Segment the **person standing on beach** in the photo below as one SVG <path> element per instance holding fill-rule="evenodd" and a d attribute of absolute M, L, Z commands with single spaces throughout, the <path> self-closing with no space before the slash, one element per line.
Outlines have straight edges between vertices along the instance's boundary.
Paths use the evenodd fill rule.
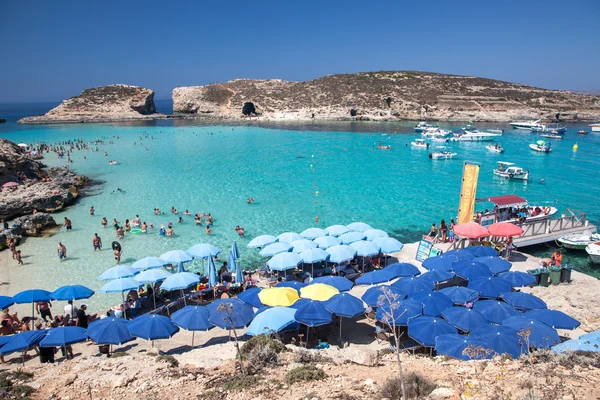
<path fill-rule="evenodd" d="M 57 247 L 57 253 L 59 257 L 59 259 L 67 258 L 67 250 L 65 245 L 60 242 L 59 243 Z"/>
<path fill-rule="evenodd" d="M 72 224 L 71 220 L 66 217 L 65 216 L 64 221 L 66 229 L 67 230 L 72 230 Z"/>
<path fill-rule="evenodd" d="M 92 241 L 93 243 L 94 251 L 99 250 L 101 250 L 102 246 L 102 241 L 100 237 L 99 238 L 98 233 L 95 233 Z"/>
<path fill-rule="evenodd" d="M 24 265 L 23 260 L 22 262 L 21 250 L 17 250 L 16 253 L 15 259 L 17 260 L 19 266 L 20 265 Z"/>

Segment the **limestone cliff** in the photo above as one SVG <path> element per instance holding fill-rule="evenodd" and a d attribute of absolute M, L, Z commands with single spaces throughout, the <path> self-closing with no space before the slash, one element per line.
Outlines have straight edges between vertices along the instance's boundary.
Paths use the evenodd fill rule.
<path fill-rule="evenodd" d="M 58 123 L 81 122 L 98 122 L 143 119 L 152 118 L 156 110 L 154 102 L 154 92 L 149 89 L 133 86 L 118 84 L 88 89 L 84 90 L 79 96 L 75 96 L 63 101 L 62 104 L 42 116 L 21 118 L 20 123 Z"/>
<path fill-rule="evenodd" d="M 517 119 L 541 118 L 553 119 L 558 112 L 561 120 L 580 121 L 596 120 L 600 118 L 600 97 L 564 91 L 550 90 L 484 78 L 411 71 L 382 71 L 362 73 L 329 75 L 307 82 L 293 82 L 278 80 L 257 80 L 239 79 L 220 84 L 189 87 L 178 87 L 173 90 L 173 113 L 224 118 L 241 118 L 243 105 L 251 102 L 258 113 L 266 117 L 276 119 L 360 119 L 393 120 L 397 119 L 416 120 L 427 118 L 431 120 L 454 120 L 507 121 Z"/>

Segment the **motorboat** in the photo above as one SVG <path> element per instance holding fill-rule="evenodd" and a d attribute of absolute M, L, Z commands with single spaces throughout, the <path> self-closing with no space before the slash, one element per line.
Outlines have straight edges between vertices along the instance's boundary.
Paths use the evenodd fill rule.
<path fill-rule="evenodd" d="M 494 133 L 498 133 L 503 134 L 504 132 L 504 130 L 502 129 L 488 129 L 487 132 Z"/>
<path fill-rule="evenodd" d="M 476 199 L 476 202 L 488 202 L 495 205 L 491 211 L 487 210 L 480 213 L 479 219 L 481 225 L 486 226 L 498 222 L 506 221 L 515 223 L 528 222 L 533 222 L 548 219 L 555 215 L 559 211 L 555 206 L 539 204 L 530 205 L 527 200 L 519 196 L 512 194 L 507 195 L 496 196 Z"/>
<path fill-rule="evenodd" d="M 440 127 L 436 124 L 430 124 L 424 121 L 420 121 L 417 125 L 416 124 L 414 128 L 416 132 L 421 132 L 431 128 L 436 128 Z"/>
<path fill-rule="evenodd" d="M 520 129 L 529 130 L 533 127 L 541 123 L 541 120 L 531 120 L 529 121 L 521 121 L 511 122 L 510 125 L 511 125 L 513 129 Z"/>
<path fill-rule="evenodd" d="M 422 149 L 426 149 L 430 146 L 429 145 L 424 139 L 415 139 L 415 141 L 411 142 L 411 146 L 417 148 Z"/>
<path fill-rule="evenodd" d="M 466 131 L 457 134 L 450 140 L 457 141 L 492 141 L 496 138 L 502 136 L 502 134 L 486 132 L 476 131 Z"/>
<path fill-rule="evenodd" d="M 454 153 L 449 151 L 444 147 L 439 147 L 440 151 L 435 151 L 429 154 L 429 158 L 434 159 L 450 159 L 457 155 L 457 153 Z"/>
<path fill-rule="evenodd" d="M 390 150 L 391 148 L 391 146 L 389 145 L 384 145 L 382 140 L 380 140 L 377 146 L 378 149 L 383 150 Z"/>
<path fill-rule="evenodd" d="M 572 234 L 561 237 L 556 240 L 563 247 L 569 249 L 580 250 L 584 250 L 589 244 L 600 241 L 600 234 L 593 234 L 589 230 L 581 234 Z"/>
<path fill-rule="evenodd" d="M 549 133 L 545 134 L 541 134 L 540 136 L 546 138 L 551 139 L 562 140 L 564 136 L 557 133 Z"/>
<path fill-rule="evenodd" d="M 591 243 L 587 245 L 585 249 L 591 260 L 593 264 L 600 264 L 600 241 L 592 243 Z"/>
<path fill-rule="evenodd" d="M 471 122 L 470 120 L 466 126 L 461 128 L 463 131 L 474 132 L 481 132 L 480 130 L 476 128 L 472 121 Z M 497 134 L 503 134 L 505 130 L 499 129 L 488 129 L 484 132 L 494 133 Z"/>
<path fill-rule="evenodd" d="M 504 149 L 498 144 L 488 144 L 486 147 L 487 150 L 492 152 L 499 153 L 503 153 L 504 151 Z"/>
<path fill-rule="evenodd" d="M 453 133 L 451 131 L 438 128 L 429 128 L 427 129 L 422 131 L 421 134 L 424 137 L 428 137 L 426 138 L 433 137 L 438 137 L 442 136 L 443 137 L 449 136 Z"/>
<path fill-rule="evenodd" d="M 596 123 L 588 125 L 591 129 L 592 132 L 600 132 L 600 123 Z"/>
<path fill-rule="evenodd" d="M 450 139 L 445 136 L 438 135 L 440 136 L 432 136 L 427 138 L 433 142 L 443 143 L 447 143 L 452 139 Z"/>
<path fill-rule="evenodd" d="M 567 128 L 565 125 L 561 126 L 557 123 L 540 123 L 531 127 L 530 130 L 531 132 L 546 133 L 565 133 Z"/>
<path fill-rule="evenodd" d="M 518 166 L 513 163 L 509 162 L 499 161 L 498 164 L 498 168 L 493 170 L 494 175 L 506 178 L 518 180 L 528 180 L 529 176 L 529 172 Z"/>
<path fill-rule="evenodd" d="M 551 147 L 550 143 L 542 140 L 538 140 L 535 144 L 529 144 L 529 148 L 533 150 L 538 152 L 549 153 L 551 152 Z"/>
<path fill-rule="evenodd" d="M 579 134 L 586 134 L 589 132 L 585 130 L 580 130 L 576 132 Z"/>

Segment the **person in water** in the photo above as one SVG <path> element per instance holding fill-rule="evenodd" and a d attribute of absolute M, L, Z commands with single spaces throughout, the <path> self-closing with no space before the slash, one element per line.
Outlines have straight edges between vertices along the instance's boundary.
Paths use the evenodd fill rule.
<path fill-rule="evenodd" d="M 209 225 L 207 225 L 205 230 L 207 234 L 211 234 L 212 232 L 212 231 Z"/>
<path fill-rule="evenodd" d="M 173 208 L 171 210 L 173 214 L 178 214 L 178 212 L 175 207 L 171 207 Z"/>
<path fill-rule="evenodd" d="M 244 233 L 244 228 L 239 226 L 238 224 L 234 229 L 236 230 L 240 237 L 244 237 L 245 231 Z"/>
<path fill-rule="evenodd" d="M 94 251 L 99 250 L 101 250 L 102 246 L 102 241 L 100 237 L 99 238 L 98 233 L 95 233 L 92 241 L 93 243 Z"/>
<path fill-rule="evenodd" d="M 129 219 L 126 219 L 125 224 L 125 229 L 128 233 L 131 229 L 131 225 Z"/>
<path fill-rule="evenodd" d="M 66 229 L 67 230 L 72 230 L 72 224 L 71 220 L 66 217 L 64 217 L 64 221 Z"/>
<path fill-rule="evenodd" d="M 180 216 L 179 215 L 178 223 L 183 223 L 183 218 Z"/>
<path fill-rule="evenodd" d="M 175 233 L 172 227 L 170 226 L 169 226 L 166 231 L 166 236 L 172 237 Z"/>
<path fill-rule="evenodd" d="M 145 221 L 144 221 L 141 228 L 142 233 L 147 233 L 148 227 Z"/>
<path fill-rule="evenodd" d="M 136 216 L 132 222 L 132 225 L 136 227 L 139 227 L 141 223 L 139 216 L 140 215 L 136 215 Z"/>
<path fill-rule="evenodd" d="M 195 224 L 201 226 L 202 224 L 201 218 L 200 218 L 199 214 L 196 214 L 195 217 Z"/>
<path fill-rule="evenodd" d="M 124 239 L 124 231 L 123 227 L 119 226 L 118 227 L 116 231 L 116 234 L 117 238 L 122 239 L 120 240 Z"/>
<path fill-rule="evenodd" d="M 250 204 L 254 203 L 254 201 L 253 197 L 249 197 L 247 200 L 248 203 Z"/>
<path fill-rule="evenodd" d="M 67 250 L 65 245 L 60 242 L 59 241 L 57 248 L 57 252 L 59 259 L 67 258 Z"/>
<path fill-rule="evenodd" d="M 94 217 L 95 211 L 95 210 L 93 206 L 89 209 L 89 212 L 92 217 L 93 215 Z"/>
<path fill-rule="evenodd" d="M 101 225 L 104 229 L 108 224 L 108 222 L 106 217 L 103 217 L 102 222 L 101 220 Z"/>
<path fill-rule="evenodd" d="M 119 227 L 120 222 L 115 219 L 117 218 L 113 218 L 112 225 L 113 223 L 113 227 L 116 231 Z"/>
<path fill-rule="evenodd" d="M 184 215 L 189 216 L 191 216 L 191 214 L 187 208 L 184 213 Z"/>
<path fill-rule="evenodd" d="M 166 234 L 166 230 L 164 225 L 161 225 L 161 228 L 159 230 L 159 235 L 164 236 Z"/>
<path fill-rule="evenodd" d="M 120 263 L 121 259 L 122 250 L 118 248 L 114 248 L 113 253 L 115 259 L 117 263 Z"/>

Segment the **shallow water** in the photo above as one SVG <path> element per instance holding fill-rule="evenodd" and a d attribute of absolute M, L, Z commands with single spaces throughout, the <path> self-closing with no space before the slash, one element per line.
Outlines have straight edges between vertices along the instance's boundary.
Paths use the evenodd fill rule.
<path fill-rule="evenodd" d="M 463 161 L 481 162 L 478 197 L 512 193 L 525 197 L 532 203 L 555 202 L 561 212 L 568 208 L 587 212 L 592 223 L 600 223 L 600 185 L 596 179 L 600 149 L 600 134 L 579 135 L 574 132 L 587 126 L 570 124 L 564 141 L 553 141 L 553 154 L 535 153 L 527 148 L 538 136 L 522 131 L 508 131 L 499 141 L 507 153 L 500 155 L 487 151 L 484 143 L 455 143 L 448 146 L 459 154 L 454 160 L 431 161 L 426 150 L 412 150 L 409 143 L 418 137 L 412 129 L 413 123 L 366 123 L 251 125 L 203 125 L 182 121 L 159 121 L 155 123 L 122 125 L 114 124 L 35 126 L 5 125 L 0 128 L 0 135 L 16 142 L 54 142 L 82 138 L 88 141 L 107 136 L 115 145 L 99 146 L 99 152 L 74 151 L 72 169 L 102 183 L 89 189 L 88 194 L 77 205 L 54 215 L 59 224 L 66 215 L 73 221 L 73 232 L 62 231 L 50 238 L 30 239 L 21 247 L 26 265 L 21 267 L 9 263 L 8 285 L 0 286 L 1 294 L 13 294 L 23 289 L 37 287 L 52 290 L 63 284 L 80 283 L 97 290 L 102 284 L 96 276 L 115 264 L 109 245 L 115 238 L 112 228 L 100 228 L 102 216 L 122 222 L 139 214 L 143 220 L 158 227 L 172 221 L 177 235 L 172 238 L 160 237 L 155 229 L 146 234 L 128 234 L 123 241 L 123 263 L 174 249 L 186 249 L 199 242 L 212 243 L 223 251 L 223 260 L 233 239 L 237 240 L 244 267 L 255 267 L 267 261 L 245 245 L 254 237 L 266 233 L 299 232 L 310 227 L 363 221 L 405 242 L 417 240 L 435 222 L 456 217 Z M 497 160 L 511 161 L 531 171 L 529 183 L 503 180 L 492 175 Z M 187 216 L 181 225 L 170 211 L 172 205 L 180 211 L 211 213 L 214 218 L 213 234 L 209 236 Z M 600 276 L 583 253 L 565 258 L 579 270 Z M 98 294 L 88 301 L 94 308 L 117 303 L 120 296 Z M 57 259 L 55 249 L 59 240 L 66 244 L 70 258 L 62 262 Z M 97 231 L 104 241 L 104 251 L 94 253 L 91 241 Z M 53 153 L 45 155 L 44 162 L 51 166 L 67 164 Z M 246 228 L 246 237 L 240 239 L 233 228 L 238 224 Z M 379 140 L 392 147 L 388 152 L 373 148 Z M 538 247 L 532 250 L 540 254 L 550 254 L 552 250 Z M 201 263 L 195 262 L 187 267 L 192 270 L 202 270 Z M 155 216 L 152 211 L 157 206 L 165 215 Z M 96 208 L 96 216 L 89 216 L 90 205 Z M 245 200 L 251 196 L 257 201 L 250 206 Z M 110 159 L 118 159 L 119 165 L 107 165 Z M 487 126 L 510 128 L 506 126 L 480 124 L 481 129 Z M 577 153 L 571 150 L 575 143 L 580 144 Z M 445 124 L 456 129 L 461 124 Z M 112 193 L 118 188 L 125 193 Z"/>

